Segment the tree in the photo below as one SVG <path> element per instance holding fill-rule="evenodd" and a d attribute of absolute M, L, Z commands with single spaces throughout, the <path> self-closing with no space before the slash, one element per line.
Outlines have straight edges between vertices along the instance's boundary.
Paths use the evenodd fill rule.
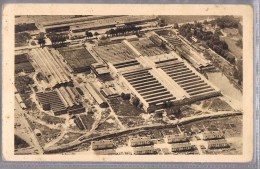
<path fill-rule="evenodd" d="M 87 38 L 87 39 L 93 37 L 93 36 L 92 32 L 86 31 L 85 34 Z"/>
<path fill-rule="evenodd" d="M 63 45 L 66 41 L 68 37 L 67 35 L 58 34 L 54 33 L 49 34 L 48 36 L 51 41 L 53 47 L 56 48 L 58 46 Z"/>
<path fill-rule="evenodd" d="M 125 93 L 124 99 L 126 100 L 130 100 L 131 96 L 128 92 L 126 95 Z"/>
<path fill-rule="evenodd" d="M 31 44 L 33 46 L 37 45 L 36 44 L 35 41 L 32 41 Z"/>
<path fill-rule="evenodd" d="M 45 38 L 45 36 L 43 32 L 40 32 L 38 36 L 37 35 L 38 43 L 40 46 L 40 47 L 44 47 L 45 43 L 46 43 Z"/>
<path fill-rule="evenodd" d="M 94 35 L 95 36 L 97 37 L 99 34 L 98 32 L 95 32 Z"/>
<path fill-rule="evenodd" d="M 165 101 L 164 103 L 164 107 L 167 108 L 168 108 L 172 107 L 173 103 L 170 101 Z"/>
<path fill-rule="evenodd" d="M 238 80 L 238 84 L 241 85 L 242 85 L 243 79 L 243 60 L 239 59 L 241 60 L 237 60 L 236 64 L 236 68 L 235 66 L 233 74 L 234 78 Z"/>
<path fill-rule="evenodd" d="M 113 36 L 118 33 L 117 32 L 115 29 L 111 29 L 110 32 L 111 35 Z"/>
<path fill-rule="evenodd" d="M 235 64 L 236 59 L 235 61 L 235 56 L 234 56 L 230 54 L 228 54 L 226 59 L 232 64 Z"/>
<path fill-rule="evenodd" d="M 141 100 L 137 97 L 136 96 L 133 100 L 133 105 L 137 107 L 139 105 L 140 101 Z"/>
<path fill-rule="evenodd" d="M 91 37 L 89 38 L 93 37 L 93 33 L 91 32 L 90 31 L 88 36 Z"/>
<path fill-rule="evenodd" d="M 42 47 L 43 48 L 46 42 L 45 39 L 41 38 L 39 39 L 38 40 L 38 45 L 39 43 L 41 48 Z"/>
<path fill-rule="evenodd" d="M 137 26 L 137 30 L 139 33 L 142 29 L 143 28 L 139 26 L 138 28 Z"/>
<path fill-rule="evenodd" d="M 89 32 L 87 31 L 86 30 L 85 35 L 87 38 L 88 40 L 89 36 Z"/>
<path fill-rule="evenodd" d="M 243 49 L 243 43 L 242 39 L 239 39 L 236 43 L 236 45 L 242 49 Z"/>
<path fill-rule="evenodd" d="M 107 30 L 105 33 L 107 37 L 112 33 L 110 31 L 112 30 Z"/>
<path fill-rule="evenodd" d="M 125 94 L 125 93 L 121 93 L 121 96 L 124 100 Z"/>
<path fill-rule="evenodd" d="M 141 103 L 137 106 L 141 109 L 143 108 L 143 103 Z"/>

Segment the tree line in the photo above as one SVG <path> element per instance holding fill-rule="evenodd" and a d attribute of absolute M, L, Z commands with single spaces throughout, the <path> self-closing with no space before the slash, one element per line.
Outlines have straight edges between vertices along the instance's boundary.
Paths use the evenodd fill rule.
<path fill-rule="evenodd" d="M 115 36 L 126 35 L 128 33 L 137 33 L 143 28 L 139 27 L 138 27 L 134 25 L 126 25 L 122 27 L 118 27 L 114 29 L 113 28 L 107 31 L 106 30 L 106 34 L 112 36 L 112 37 Z"/>
<path fill-rule="evenodd" d="M 96 32 L 94 34 L 91 32 L 87 31 L 86 30 L 85 35 L 87 39 L 89 38 L 93 38 L 91 37 L 96 36 L 96 38 L 99 34 L 100 33 Z"/>
<path fill-rule="evenodd" d="M 224 17 L 220 17 L 213 20 L 209 21 L 210 24 L 214 26 L 215 25 L 216 25 L 222 29 L 227 28 L 234 28 L 238 29 L 240 20 L 239 18 L 235 18 L 234 16 L 222 16 Z"/>
<path fill-rule="evenodd" d="M 193 23 L 195 24 L 189 24 L 191 23 L 185 24 L 179 27 L 179 33 L 183 36 L 189 41 L 192 41 L 192 36 L 196 38 L 200 41 L 205 44 L 214 51 L 221 56 L 233 64 L 235 63 L 235 57 L 229 53 L 228 49 L 228 44 L 224 41 L 220 40 L 220 35 L 222 34 L 219 29 L 216 29 L 214 33 L 209 31 L 203 31 L 203 28 L 202 23 L 196 22 Z"/>

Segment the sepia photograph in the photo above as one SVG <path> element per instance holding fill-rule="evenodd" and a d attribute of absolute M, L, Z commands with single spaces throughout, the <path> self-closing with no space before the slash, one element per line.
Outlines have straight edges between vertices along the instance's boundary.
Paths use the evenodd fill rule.
<path fill-rule="evenodd" d="M 114 158 L 134 157 L 139 158 L 143 156 L 145 161 L 151 157 L 172 159 L 181 156 L 185 159 L 195 156 L 210 157 L 215 160 L 220 156 L 225 158 L 229 155 L 242 157 L 246 154 L 251 158 L 252 154 L 251 147 L 253 143 L 251 122 L 253 115 L 251 104 L 252 88 L 250 80 L 253 80 L 251 65 L 253 44 L 248 45 L 251 39 L 245 37 L 245 31 L 251 34 L 250 29 L 245 30 L 245 24 L 249 22 L 242 14 L 218 13 L 202 14 L 179 11 L 179 14 L 162 14 L 158 13 L 134 14 L 115 12 L 115 14 L 77 13 L 60 14 L 55 12 L 48 14 L 26 14 L 24 10 L 22 15 L 18 13 L 13 16 L 12 49 L 13 59 L 9 60 L 12 68 L 9 72 L 14 90 L 8 92 L 13 104 L 9 109 L 8 115 L 13 117 L 13 122 L 9 125 L 14 131 L 8 134 L 12 136 L 13 152 L 9 153 L 21 157 L 32 156 L 38 157 L 56 155 L 56 157 L 77 156 L 86 158 L 91 157 L 103 158 L 115 156 Z M 250 48 L 245 55 L 245 46 Z M 245 105 L 251 107 L 245 110 Z M 247 68 L 244 62 L 248 62 Z M 245 68 L 248 72 L 245 76 Z M 244 152 L 246 143 L 248 146 Z"/>

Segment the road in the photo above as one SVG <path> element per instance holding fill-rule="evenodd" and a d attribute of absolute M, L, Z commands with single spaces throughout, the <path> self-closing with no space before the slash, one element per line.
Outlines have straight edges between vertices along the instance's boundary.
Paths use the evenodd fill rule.
<path fill-rule="evenodd" d="M 88 142 L 93 140 L 104 139 L 110 138 L 117 137 L 120 135 L 134 132 L 140 130 L 146 130 L 160 128 L 176 127 L 177 124 L 185 124 L 200 120 L 207 119 L 223 117 L 230 116 L 240 115 L 243 113 L 239 112 L 216 112 L 216 113 L 200 115 L 199 116 L 187 117 L 179 120 L 175 120 L 175 121 L 169 124 L 153 124 L 149 126 L 141 126 L 130 128 L 124 130 L 116 131 L 112 133 L 106 134 L 101 136 L 93 137 L 94 138 L 81 137 L 81 139 L 76 140 L 67 144 L 62 145 L 58 147 L 50 147 L 47 149 L 45 149 L 45 153 L 49 153 L 66 151 L 66 149 L 70 149 L 79 145 L 85 142 Z"/>
<path fill-rule="evenodd" d="M 17 107 L 15 108 L 20 110 L 15 110 L 15 113 L 19 113 L 19 122 L 23 124 L 20 125 L 23 125 L 28 132 L 29 136 L 30 137 L 32 142 L 34 146 L 37 150 L 39 154 L 43 154 L 44 153 L 43 149 L 40 145 L 37 138 L 36 137 L 33 130 L 31 128 L 25 116 L 26 116 L 26 111 L 21 109 L 21 106 L 20 108 L 19 103 L 16 104 L 19 106 L 15 106 Z"/>

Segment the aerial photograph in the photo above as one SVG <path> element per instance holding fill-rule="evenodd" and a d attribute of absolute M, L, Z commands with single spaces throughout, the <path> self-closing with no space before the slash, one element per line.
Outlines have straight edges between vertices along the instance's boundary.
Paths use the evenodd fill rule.
<path fill-rule="evenodd" d="M 14 31 L 15 35 L 14 78 L 15 76 L 14 91 L 15 104 L 14 114 L 14 155 L 37 155 L 48 154 L 71 155 L 178 155 L 243 155 L 243 150 L 243 52 L 243 17 L 234 15 L 82 15 L 16 15 Z"/>

